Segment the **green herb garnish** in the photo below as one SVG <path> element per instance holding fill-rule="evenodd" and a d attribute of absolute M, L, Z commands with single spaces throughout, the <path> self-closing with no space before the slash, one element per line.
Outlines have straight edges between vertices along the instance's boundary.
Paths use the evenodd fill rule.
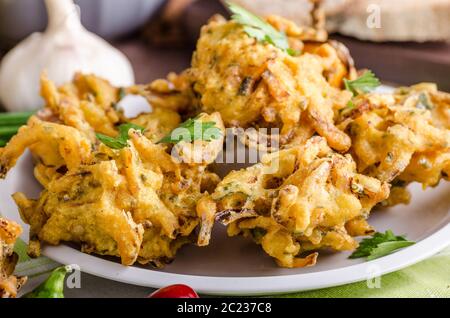
<path fill-rule="evenodd" d="M 345 88 L 351 92 L 352 92 L 354 96 L 355 96 L 361 93 L 366 93 L 370 92 L 377 87 L 380 86 L 380 82 L 378 78 L 376 77 L 372 71 L 368 70 L 362 75 L 358 78 L 354 80 L 350 80 L 344 79 Z"/>
<path fill-rule="evenodd" d="M 97 138 L 104 144 L 109 147 L 113 149 L 121 149 L 127 146 L 127 141 L 129 138 L 128 133 L 129 129 L 134 129 L 143 132 L 144 128 L 138 125 L 137 125 L 130 123 L 125 123 L 127 124 L 123 124 L 118 127 L 119 131 L 119 136 L 114 138 L 109 136 L 98 133 L 96 135 Z"/>
<path fill-rule="evenodd" d="M 0 147 L 5 146 L 11 138 L 12 136 L 16 134 L 21 126 L 26 124 L 29 118 L 37 112 L 33 111 L 31 112 L 18 112 L 0 113 Z"/>
<path fill-rule="evenodd" d="M 118 93 L 119 101 L 123 99 L 126 95 L 126 91 L 125 88 L 121 87 L 120 86 Z"/>
<path fill-rule="evenodd" d="M 216 122 L 203 122 L 195 118 L 193 119 L 191 118 L 181 124 L 170 133 L 159 141 L 159 143 L 171 143 L 175 144 L 181 141 L 191 142 L 195 140 L 199 140 L 210 141 L 214 139 L 218 139 L 222 133 L 219 128 L 215 126 Z"/>
<path fill-rule="evenodd" d="M 263 20 L 259 17 L 239 6 L 230 2 L 227 2 L 227 6 L 232 13 L 231 19 L 244 26 L 244 30 L 249 36 L 253 37 L 259 41 L 269 43 L 283 50 L 292 56 L 296 56 L 300 53 L 290 48 L 289 47 L 288 39 L 284 33 L 277 30 L 271 25 Z"/>
<path fill-rule="evenodd" d="M 36 113 L 35 111 L 32 111 L 28 112 L 14 112 L 0 113 L 0 127 L 5 126 L 18 126 L 25 125 L 30 117 Z"/>
<path fill-rule="evenodd" d="M 367 260 L 371 260 L 379 258 L 390 254 L 398 250 L 412 245 L 416 243 L 415 242 L 404 240 L 406 241 L 395 241 L 382 243 L 378 244 L 376 248 L 373 249 L 371 253 L 367 258 Z"/>
<path fill-rule="evenodd" d="M 426 94 L 424 93 L 420 93 L 417 104 L 416 103 L 416 108 L 423 109 L 431 110 L 434 107 L 432 107 Z"/>
<path fill-rule="evenodd" d="M 257 242 L 260 242 L 262 238 L 266 235 L 267 232 L 268 231 L 262 228 L 256 227 L 255 228 L 251 230 L 253 237 Z"/>
<path fill-rule="evenodd" d="M 377 232 L 370 238 L 363 239 L 360 244 L 356 251 L 351 254 L 349 258 L 354 259 L 356 258 L 367 257 L 367 260 L 371 260 L 388 255 L 402 248 L 415 244 L 415 242 L 407 240 L 404 236 L 396 236 L 391 230 L 387 230 L 385 233 L 381 233 Z"/>
<path fill-rule="evenodd" d="M 339 111 L 340 115 L 345 117 L 346 116 L 352 112 L 356 107 L 356 106 L 351 99 L 349 101 L 345 107 L 340 110 Z"/>

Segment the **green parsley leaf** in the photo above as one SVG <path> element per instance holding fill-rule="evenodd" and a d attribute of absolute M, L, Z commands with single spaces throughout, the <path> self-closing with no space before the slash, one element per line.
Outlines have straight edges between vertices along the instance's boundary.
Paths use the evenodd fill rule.
<path fill-rule="evenodd" d="M 146 129 L 145 128 L 141 126 L 131 123 L 127 123 L 123 124 L 118 127 L 119 131 L 119 138 L 126 141 L 127 139 L 128 141 L 128 132 L 131 128 L 132 129 L 142 132 Z"/>
<path fill-rule="evenodd" d="M 349 101 L 345 107 L 340 110 L 339 111 L 340 115 L 345 117 L 346 116 L 352 112 L 356 107 L 356 106 L 351 99 Z"/>
<path fill-rule="evenodd" d="M 238 23 L 244 26 L 244 31 L 250 36 L 256 39 L 261 42 L 266 42 L 271 44 L 285 51 L 290 55 L 295 56 L 299 54 L 299 52 L 289 48 L 288 40 L 285 34 L 277 30 L 271 25 L 263 20 L 259 17 L 239 6 L 230 2 L 227 2 L 227 5 L 232 14 L 231 18 Z"/>
<path fill-rule="evenodd" d="M 126 95 L 126 91 L 125 88 L 121 87 L 120 86 L 118 94 L 119 98 L 119 101 L 123 99 Z"/>
<path fill-rule="evenodd" d="M 344 79 L 344 84 L 346 89 L 353 93 L 354 97 L 355 96 L 361 93 L 366 93 L 370 92 L 374 89 L 380 85 L 380 83 L 379 79 L 375 76 L 373 72 L 369 70 L 370 71 L 366 71 L 363 75 L 358 78 L 354 80 L 349 81 L 351 80 Z"/>
<path fill-rule="evenodd" d="M 426 109 L 429 110 L 433 109 L 426 94 L 424 93 L 420 93 L 417 104 L 416 103 L 416 108 L 422 109 Z"/>
<path fill-rule="evenodd" d="M 125 140 L 125 142 L 118 138 L 114 138 L 109 136 L 98 133 L 96 133 L 96 137 L 104 144 L 109 147 L 113 149 L 120 149 L 124 148 L 127 144 Z"/>
<path fill-rule="evenodd" d="M 255 240 L 255 241 L 260 242 L 262 238 L 266 235 L 267 231 L 267 230 L 264 229 L 259 227 L 256 227 L 251 230 L 252 235 Z"/>
<path fill-rule="evenodd" d="M 114 138 L 109 136 L 98 133 L 96 133 L 96 137 L 104 144 L 109 147 L 113 149 L 121 149 L 127 146 L 127 140 L 129 139 L 128 134 L 129 129 L 134 129 L 143 132 L 144 128 L 138 125 L 137 125 L 130 123 L 125 123 L 127 124 L 123 124 L 118 127 L 119 132 L 119 136 Z"/>
<path fill-rule="evenodd" d="M 297 56 L 301 54 L 301 51 L 290 48 L 289 47 L 286 51 L 289 55 L 293 56 Z"/>
<path fill-rule="evenodd" d="M 391 242 L 386 242 L 378 244 L 376 248 L 373 249 L 371 253 L 367 258 L 367 260 L 373 260 L 390 254 L 398 250 L 412 245 L 416 243 L 412 241 L 393 241 Z"/>
<path fill-rule="evenodd" d="M 186 121 L 182 123 L 170 133 L 159 141 L 159 143 L 173 143 L 175 144 L 181 141 L 191 142 L 195 140 L 199 140 L 210 141 L 214 139 L 218 139 L 222 133 L 220 129 L 215 126 L 216 122 L 203 122 L 195 118 L 193 119 L 191 118 Z"/>
<path fill-rule="evenodd" d="M 349 258 L 353 259 L 357 258 L 366 257 L 370 260 L 384 256 L 389 254 L 401 248 L 409 246 L 416 242 L 409 241 L 403 236 L 396 236 L 391 230 L 387 230 L 385 233 L 381 233 L 377 232 L 370 238 L 366 238 L 361 241 L 356 251 L 351 254 Z"/>

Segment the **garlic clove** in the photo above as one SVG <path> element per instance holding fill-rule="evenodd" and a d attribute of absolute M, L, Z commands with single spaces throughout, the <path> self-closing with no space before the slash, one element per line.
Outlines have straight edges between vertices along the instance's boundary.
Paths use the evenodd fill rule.
<path fill-rule="evenodd" d="M 44 33 L 34 33 L 20 43 L 3 58 L 0 65 L 0 102 L 8 111 L 20 111 L 37 109 L 43 106 L 43 101 L 39 95 L 40 75 L 42 71 L 46 71 L 49 78 L 58 85 L 71 81 L 75 72 L 92 73 L 109 80 L 114 86 L 129 86 L 134 84 L 134 74 L 130 63 L 124 55 L 101 38 L 85 29 L 81 24 L 76 8 L 72 0 L 46 0 L 49 16 L 49 24 Z"/>

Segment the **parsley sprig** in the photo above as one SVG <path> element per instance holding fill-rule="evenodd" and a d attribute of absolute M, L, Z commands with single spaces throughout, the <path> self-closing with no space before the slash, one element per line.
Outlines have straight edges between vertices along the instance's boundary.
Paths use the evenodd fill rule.
<path fill-rule="evenodd" d="M 181 124 L 170 133 L 160 140 L 159 143 L 171 143 L 176 144 L 181 141 L 191 142 L 195 140 L 200 140 L 209 141 L 220 138 L 222 133 L 220 129 L 216 127 L 216 123 L 212 121 L 207 122 L 203 122 L 195 118 L 190 118 Z"/>
<path fill-rule="evenodd" d="M 363 239 L 355 252 L 351 254 L 349 258 L 354 259 L 356 258 L 367 257 L 367 260 L 371 260 L 385 256 L 394 252 L 398 250 L 415 244 L 415 242 L 407 240 L 404 236 L 396 236 L 390 229 L 384 232 L 386 233 L 381 233 L 377 232 L 370 238 Z"/>
<path fill-rule="evenodd" d="M 269 43 L 287 52 L 290 56 L 295 56 L 300 53 L 295 50 L 291 49 L 289 46 L 288 40 L 285 34 L 277 30 L 271 25 L 263 20 L 259 17 L 253 14 L 241 7 L 237 5 L 227 1 L 227 5 L 232 14 L 231 19 L 244 26 L 244 30 L 249 36 L 253 37 L 259 41 Z"/>
<path fill-rule="evenodd" d="M 423 93 L 420 93 L 417 104 L 416 103 L 416 108 L 430 110 L 434 109 L 433 108 L 426 94 L 422 92 Z"/>
<path fill-rule="evenodd" d="M 358 79 L 352 80 L 344 79 L 345 88 L 353 94 L 354 97 L 362 93 L 366 93 L 370 92 L 374 89 L 380 85 L 380 81 L 374 74 L 372 71 L 368 70 L 362 75 Z M 350 112 L 357 107 L 351 99 L 344 108 L 340 110 L 341 116 L 347 116 Z"/>
<path fill-rule="evenodd" d="M 144 128 L 138 125 L 137 125 L 130 123 L 125 123 L 127 124 L 123 124 L 118 127 L 119 131 L 119 133 L 118 137 L 111 137 L 103 134 L 97 133 L 96 132 L 96 137 L 104 144 L 109 147 L 113 149 L 121 149 L 127 146 L 127 141 L 129 138 L 128 133 L 129 129 L 134 129 L 143 132 Z"/>
<path fill-rule="evenodd" d="M 353 93 L 354 97 L 360 94 L 361 93 L 367 93 L 380 86 L 380 82 L 378 78 L 376 77 L 372 71 L 368 70 L 362 75 L 358 78 L 354 80 L 350 80 L 344 79 L 344 84 L 346 89 Z"/>

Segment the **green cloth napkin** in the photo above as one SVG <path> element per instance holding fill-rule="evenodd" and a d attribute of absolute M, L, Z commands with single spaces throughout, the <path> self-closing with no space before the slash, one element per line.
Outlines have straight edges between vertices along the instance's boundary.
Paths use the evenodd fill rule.
<path fill-rule="evenodd" d="M 450 298 L 450 247 L 439 253 L 423 261 L 399 271 L 384 275 L 381 278 L 380 288 L 369 288 L 366 281 L 359 282 L 335 287 L 317 290 L 281 295 L 278 297 L 291 298 L 350 298 L 354 297 L 373 298 L 379 297 L 386 298 L 430 298 L 438 297 L 445 298 Z"/>
<path fill-rule="evenodd" d="M 368 288 L 366 281 L 330 288 L 284 295 L 277 295 L 273 297 L 302 298 L 335 298 L 358 297 L 441 297 L 450 298 L 450 247 L 440 253 L 428 259 L 409 267 L 399 271 L 385 275 L 381 277 L 381 288 Z M 47 274 L 59 264 L 45 257 L 41 257 L 37 259 L 30 259 L 26 254 L 26 244 L 19 239 L 14 249 L 19 256 L 19 262 L 16 268 L 17 275 L 25 275 L 29 276 L 29 283 L 33 285 L 33 280 L 42 280 L 42 276 Z M 121 295 L 118 289 L 117 297 L 126 297 L 126 295 Z"/>

